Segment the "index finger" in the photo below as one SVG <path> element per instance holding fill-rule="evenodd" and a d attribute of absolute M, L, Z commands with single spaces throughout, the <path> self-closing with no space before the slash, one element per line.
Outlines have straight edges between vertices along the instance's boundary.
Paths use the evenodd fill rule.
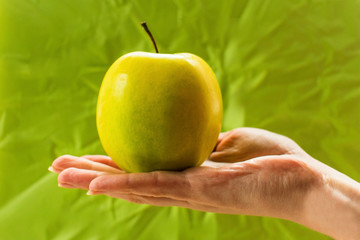
<path fill-rule="evenodd" d="M 83 155 L 82 158 L 85 158 L 92 161 L 102 163 L 118 169 L 120 169 L 118 165 L 108 156 L 102 155 Z"/>
<path fill-rule="evenodd" d="M 110 172 L 115 174 L 119 173 L 123 173 L 123 171 L 118 168 L 115 168 L 106 164 L 100 163 L 102 162 L 92 161 L 83 157 L 79 157 L 68 155 L 64 155 L 59 157 L 52 163 L 52 169 L 48 169 L 55 171 L 53 172 L 59 173 L 68 168 L 75 167 L 73 168 L 85 169 L 101 171 L 106 172 Z"/>

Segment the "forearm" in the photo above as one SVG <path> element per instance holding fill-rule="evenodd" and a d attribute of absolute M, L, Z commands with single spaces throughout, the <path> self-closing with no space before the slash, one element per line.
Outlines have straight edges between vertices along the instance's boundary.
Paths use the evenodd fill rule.
<path fill-rule="evenodd" d="M 360 239 L 360 183 L 359 183 L 332 169 L 332 171 L 326 171 L 322 183 L 311 191 L 305 199 L 303 215 L 295 221 L 312 229 L 323 233 L 337 239 L 342 239 L 351 240 Z"/>

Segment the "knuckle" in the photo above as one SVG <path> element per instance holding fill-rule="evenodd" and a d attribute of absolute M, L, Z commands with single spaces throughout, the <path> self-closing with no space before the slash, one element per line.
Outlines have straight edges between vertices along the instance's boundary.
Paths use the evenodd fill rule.
<path fill-rule="evenodd" d="M 200 184 L 202 184 L 200 180 L 192 177 L 186 176 L 183 178 L 181 189 L 185 190 L 183 194 L 185 198 L 187 198 L 191 199 L 193 194 L 198 192 L 201 188 Z"/>
<path fill-rule="evenodd" d="M 166 192 L 166 185 L 165 187 L 163 183 L 164 183 L 163 178 L 161 173 L 157 171 L 151 173 L 151 178 L 149 190 L 151 195 L 164 195 Z"/>
<path fill-rule="evenodd" d="M 236 128 L 232 131 L 234 131 L 234 133 L 242 133 L 243 132 L 243 128 Z"/>
<path fill-rule="evenodd" d="M 133 187 L 133 182 L 134 184 L 133 177 L 135 175 L 131 174 L 126 175 L 123 179 L 123 184 L 122 184 L 125 189 L 127 189 Z"/>
<path fill-rule="evenodd" d="M 232 131 L 230 132 L 232 132 L 231 137 L 237 137 L 245 134 L 246 133 L 246 129 L 242 128 L 237 128 Z"/>
<path fill-rule="evenodd" d="M 160 172 L 156 171 L 151 173 L 152 175 L 152 183 L 154 187 L 161 187 L 162 183 L 161 185 L 162 181 Z"/>

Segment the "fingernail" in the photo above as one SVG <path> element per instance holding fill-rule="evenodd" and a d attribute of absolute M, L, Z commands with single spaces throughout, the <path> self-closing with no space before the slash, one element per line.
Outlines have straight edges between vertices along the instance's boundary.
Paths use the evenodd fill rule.
<path fill-rule="evenodd" d="M 72 184 L 62 183 L 58 183 L 58 186 L 64 188 L 75 188 L 75 186 L 71 185 Z"/>
<path fill-rule="evenodd" d="M 96 193 L 90 190 L 85 194 L 90 195 L 98 195 Z"/>
<path fill-rule="evenodd" d="M 51 172 L 56 173 L 53 167 L 51 166 L 47 169 Z"/>
<path fill-rule="evenodd" d="M 94 191 L 90 190 L 85 194 L 90 195 L 97 195 L 104 194 L 104 192 L 98 191 Z"/>

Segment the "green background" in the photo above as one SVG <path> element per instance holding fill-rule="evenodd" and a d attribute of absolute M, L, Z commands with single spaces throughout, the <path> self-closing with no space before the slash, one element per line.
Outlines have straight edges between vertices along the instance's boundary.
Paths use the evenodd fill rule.
<path fill-rule="evenodd" d="M 0 0 L 0 239 L 8 240 L 77 239 L 230 239 L 330 239 L 325 236 L 293 223 L 277 219 L 204 213 L 175 207 L 164 208 L 134 204 L 102 196 L 86 196 L 84 190 L 58 189 L 56 175 L 46 171 L 55 158 L 63 154 L 79 155 L 104 153 L 98 138 L 95 122 L 95 110 L 98 91 L 105 72 L 114 60 L 125 53 L 133 51 L 153 51 L 150 41 L 139 25 L 140 21 L 146 20 L 158 43 L 161 53 L 190 52 L 203 57 L 215 71 L 223 94 L 224 108 L 223 131 L 242 126 L 265 128 L 291 137 L 313 156 L 355 179 L 360 181 L 360 0 L 255 0 L 251 1 L 237 0 L 208 1 L 204 0 L 122 0 Z"/>

